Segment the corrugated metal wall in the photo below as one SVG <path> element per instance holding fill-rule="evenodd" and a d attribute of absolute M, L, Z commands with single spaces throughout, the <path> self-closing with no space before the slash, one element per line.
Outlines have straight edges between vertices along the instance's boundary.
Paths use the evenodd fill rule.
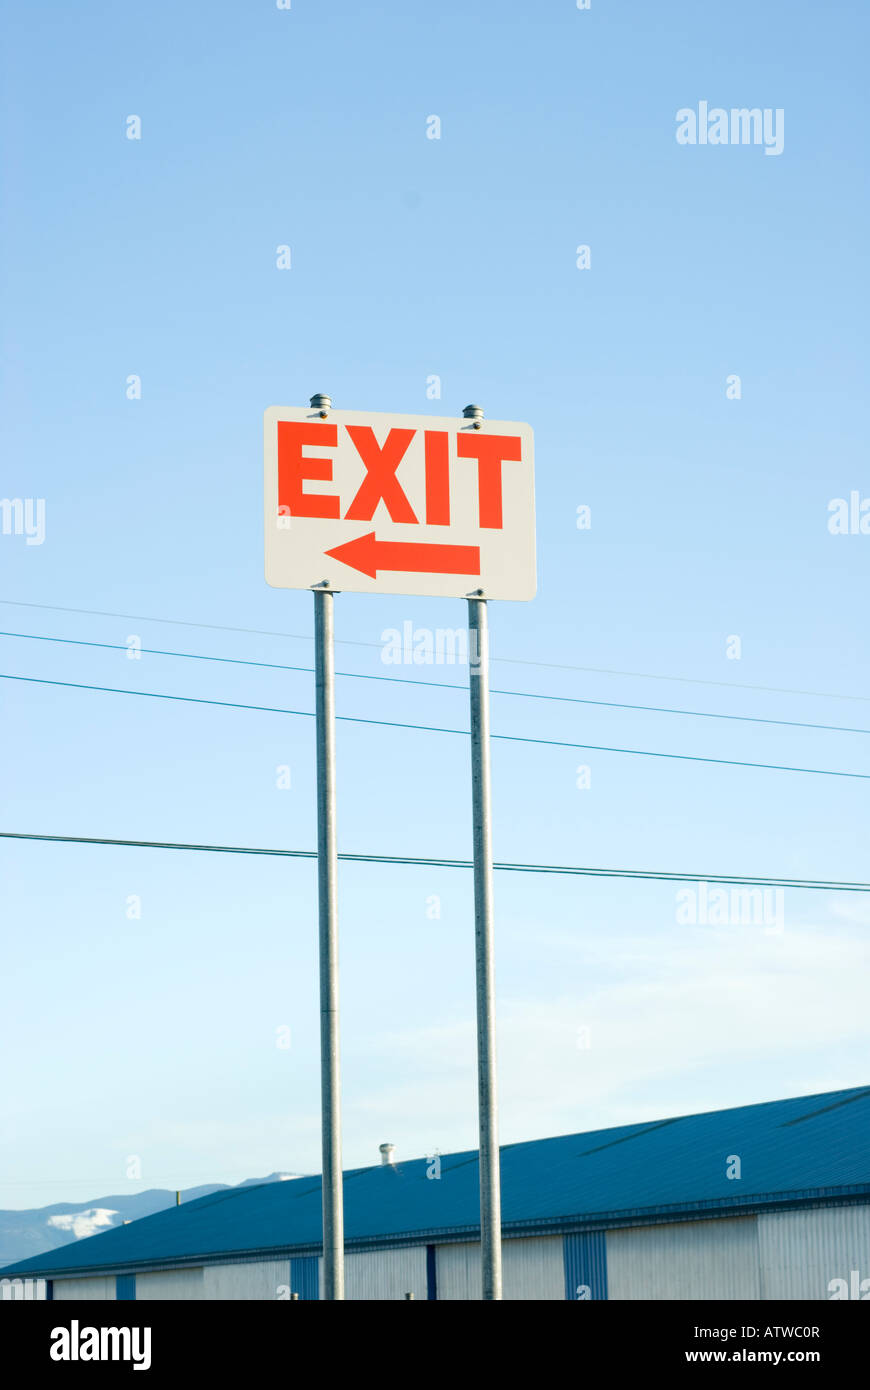
<path fill-rule="evenodd" d="M 563 1301 L 565 1294 L 563 1251 L 563 1240 L 558 1236 L 507 1239 L 503 1244 L 503 1268 L 504 1300 L 509 1301 Z M 482 1287 L 481 1276 L 481 1255 L 479 1242 L 438 1245 L 436 1252 L 437 1297 L 439 1301 L 480 1300 Z"/>
<path fill-rule="evenodd" d="M 480 1245 L 475 1243 L 456 1243 L 436 1246 L 436 1271 L 437 1297 L 439 1301 L 457 1301 L 480 1300 L 482 1287 L 481 1274 L 481 1254 Z"/>
<path fill-rule="evenodd" d="M 756 1217 L 740 1217 L 687 1222 L 611 1231 L 606 1236 L 608 1295 L 610 1300 L 686 1300 L 735 1299 L 756 1300 L 761 1297 Z"/>
<path fill-rule="evenodd" d="M 136 1275 L 136 1300 L 213 1301 L 272 1301 L 288 1298 L 291 1287 L 289 1259 L 239 1263 L 143 1273 Z"/>
<path fill-rule="evenodd" d="M 564 1240 L 565 1299 L 570 1301 L 585 1300 L 606 1300 L 608 1296 L 606 1237 L 603 1231 L 567 1235 Z"/>
<path fill-rule="evenodd" d="M 870 1298 L 870 1282 L 862 1293 L 860 1283 L 870 1279 L 870 1206 L 864 1205 L 764 1214 L 758 1217 L 758 1229 L 762 1295 L 765 1299 L 788 1299 L 827 1300 L 842 1288 L 829 1289 L 832 1279 L 846 1280 L 850 1299 L 856 1291 L 859 1298 Z M 852 1271 L 857 1271 L 857 1280 L 852 1277 Z"/>
<path fill-rule="evenodd" d="M 318 1301 L 320 1297 L 320 1276 L 319 1272 L 320 1260 L 318 1256 L 290 1258 L 290 1292 L 298 1295 L 300 1301 Z"/>
<path fill-rule="evenodd" d="M 503 1268 L 504 1298 L 508 1300 L 541 1301 L 563 1300 L 564 1294 L 563 1238 L 559 1236 L 513 1239 L 503 1243 Z"/>
<path fill-rule="evenodd" d="M 203 1273 L 203 1285 L 201 1297 L 207 1300 L 258 1300 L 273 1301 L 287 1296 L 286 1291 L 290 1285 L 290 1263 L 288 1259 L 235 1264 L 205 1266 Z"/>
<path fill-rule="evenodd" d="M 407 1292 L 413 1293 L 415 1300 L 427 1300 L 426 1246 L 347 1254 L 345 1262 L 345 1294 L 347 1300 L 402 1300 Z"/>
<path fill-rule="evenodd" d="M 577 1299 L 577 1288 L 589 1289 L 589 1297 L 616 1300 L 831 1299 L 831 1280 L 843 1280 L 846 1297 L 870 1299 L 870 1204 L 674 1223 L 597 1233 L 508 1239 L 503 1246 L 504 1298 L 525 1301 Z M 136 1300 L 272 1300 L 286 1298 L 291 1290 L 307 1300 L 322 1296 L 322 1261 L 315 1257 L 208 1266 L 136 1275 Z M 402 1300 L 409 1291 L 417 1301 L 427 1299 L 427 1249 L 426 1245 L 346 1255 L 346 1297 L 350 1300 Z M 435 1277 L 439 1301 L 479 1301 L 481 1292 L 479 1243 L 447 1243 L 435 1248 Z M 114 1300 L 116 1291 L 115 1275 L 53 1280 L 54 1300 Z"/>
<path fill-rule="evenodd" d="M 91 1276 L 82 1278 L 58 1279 L 53 1280 L 53 1297 L 55 1301 L 80 1299 L 91 1300 L 104 1300 L 115 1301 L 115 1276 Z"/>
<path fill-rule="evenodd" d="M 203 1298 L 204 1272 L 202 1268 L 192 1268 L 175 1270 L 140 1273 L 136 1275 L 135 1301 L 173 1300 L 182 1301 L 199 1300 Z"/>

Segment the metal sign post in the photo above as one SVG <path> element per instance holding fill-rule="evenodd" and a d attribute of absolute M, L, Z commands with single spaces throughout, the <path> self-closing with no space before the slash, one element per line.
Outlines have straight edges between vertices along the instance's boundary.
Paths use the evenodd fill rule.
<path fill-rule="evenodd" d="M 314 589 L 318 884 L 321 1078 L 323 1273 L 323 1298 L 328 1301 L 344 1300 L 344 1238 L 341 1136 L 337 881 L 337 842 L 335 745 L 334 594 L 324 583 Z M 326 420 L 331 403 L 330 397 L 319 394 L 311 398 L 311 408 Z"/>
<path fill-rule="evenodd" d="M 323 589 L 314 591 L 315 645 L 318 884 L 321 1063 L 323 1270 L 324 1299 L 341 1301 L 344 1297 L 344 1258 L 340 1099 L 337 896 L 337 857 L 335 747 L 333 592 Z"/>
<path fill-rule="evenodd" d="M 485 598 L 469 597 L 469 658 L 475 929 L 480 1202 L 481 1222 L 482 1300 L 502 1300 L 502 1292 L 500 1164 L 499 1160 L 496 1061 L 491 803 L 489 728 L 489 665 L 487 607 Z"/>

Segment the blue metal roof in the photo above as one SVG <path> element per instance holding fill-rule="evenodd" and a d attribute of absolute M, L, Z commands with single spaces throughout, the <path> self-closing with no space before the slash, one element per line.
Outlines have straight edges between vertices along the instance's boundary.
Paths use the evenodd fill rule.
<path fill-rule="evenodd" d="M 870 1197 L 870 1087 L 852 1089 L 509 1145 L 502 1147 L 502 1201 L 504 1234 L 583 1229 L 717 1215 L 745 1210 Z M 320 1177 L 223 1190 L 12 1265 L 0 1274 L 55 1276 L 187 1265 L 252 1256 L 314 1253 L 321 1244 Z M 441 1156 L 441 1178 L 428 1179 L 426 1158 L 344 1172 L 346 1245 L 349 1249 L 478 1237 L 479 1203 L 477 1151 Z M 741 1157 L 741 1178 L 729 1180 L 725 1171 L 730 1154 Z"/>

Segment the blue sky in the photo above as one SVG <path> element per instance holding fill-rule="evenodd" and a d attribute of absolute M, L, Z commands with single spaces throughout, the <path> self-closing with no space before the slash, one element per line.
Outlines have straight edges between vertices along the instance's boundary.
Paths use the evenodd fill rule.
<path fill-rule="evenodd" d="M 539 593 L 534 603 L 491 606 L 495 687 L 870 729 L 866 619 L 869 536 L 828 533 L 830 499 L 869 492 L 866 403 L 866 9 L 858 3 L 610 4 L 377 4 L 64 5 L 4 5 L 2 497 L 45 499 L 45 543 L 0 535 L 3 631 L 288 664 L 311 665 L 311 596 L 268 589 L 262 575 L 262 409 L 326 391 L 341 408 L 453 415 L 474 400 L 493 418 L 528 420 L 536 429 Z M 9 1207 L 320 1166 L 315 873 L 313 863 L 2 842 L 5 1078 L 0 1205 Z M 788 890 L 784 931 L 677 924 L 674 885 L 499 875 L 496 884 L 502 1141 L 867 1082 L 866 899 Z M 3 680 L 3 827 L 17 831 L 308 848 L 315 844 L 312 720 Z M 498 742 L 494 748 L 495 850 L 498 860 L 866 880 L 867 782 Z M 345 1162 L 363 1165 L 390 1139 L 402 1156 L 475 1144 L 472 883 L 461 871 L 343 866 L 341 916 Z M 467 743 L 462 737 L 340 725 L 340 841 L 343 850 L 467 857 L 471 849 Z M 495 697 L 492 727 L 502 733 L 870 774 L 868 736 Z M 310 675 L 2 636 L 0 670 L 8 674 L 307 710 L 314 707 Z M 338 669 L 464 683 L 463 669 L 384 667 L 384 629 L 458 627 L 465 613 L 457 601 L 345 595 L 336 601 Z M 339 713 L 463 728 L 465 692 L 341 680 Z M 675 112 L 699 104 L 784 110 L 784 149 L 678 145 Z M 190 626 L 55 610 L 67 608 L 172 619 Z M 142 400 L 125 398 L 129 375 L 141 376 Z M 737 373 L 743 398 L 726 399 L 726 377 Z M 276 269 L 278 246 L 291 246 L 292 269 Z M 130 114 L 142 118 L 141 140 L 125 138 Z M 591 247 L 591 269 L 576 269 L 579 244 Z"/>

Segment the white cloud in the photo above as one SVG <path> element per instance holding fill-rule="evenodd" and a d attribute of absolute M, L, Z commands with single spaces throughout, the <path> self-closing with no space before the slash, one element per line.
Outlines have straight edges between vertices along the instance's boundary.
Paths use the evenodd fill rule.
<path fill-rule="evenodd" d="M 101 1208 L 92 1208 L 79 1212 L 56 1214 L 48 1218 L 47 1226 L 64 1231 L 71 1231 L 77 1239 L 89 1237 L 103 1228 L 110 1227 L 114 1224 L 112 1218 L 118 1215 L 117 1211 Z"/>

